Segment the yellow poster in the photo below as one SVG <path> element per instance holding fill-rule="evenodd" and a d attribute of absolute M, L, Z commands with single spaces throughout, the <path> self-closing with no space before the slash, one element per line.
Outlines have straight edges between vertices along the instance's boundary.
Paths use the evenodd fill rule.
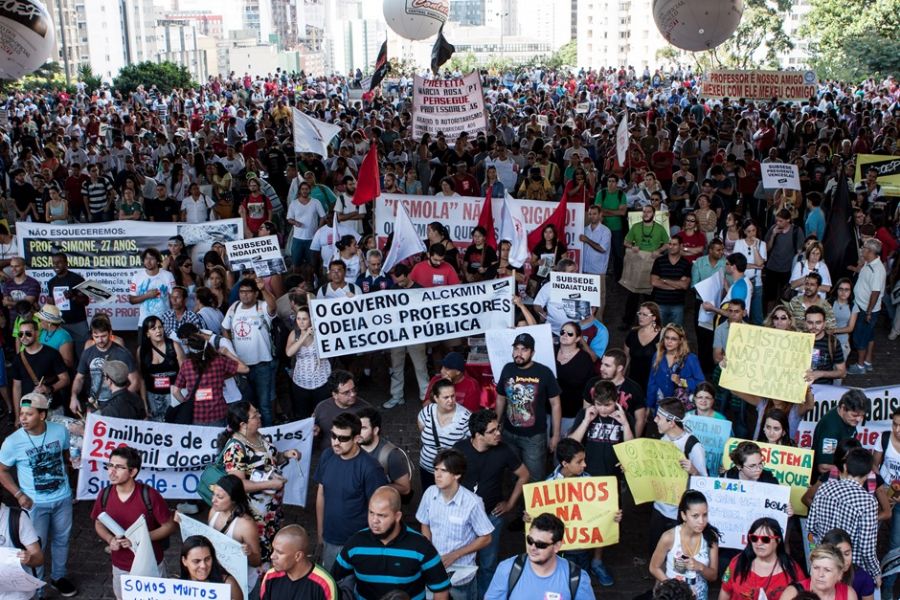
<path fill-rule="evenodd" d="M 900 157 L 877 155 L 861 154 L 857 156 L 855 178 L 855 183 L 859 184 L 865 179 L 867 171 L 872 168 L 878 170 L 877 182 L 882 188 L 881 196 L 900 196 Z"/>
<path fill-rule="evenodd" d="M 654 218 L 655 222 L 663 226 L 667 234 L 670 230 L 670 226 L 669 211 L 657 211 Z M 629 229 L 636 224 L 641 222 L 643 217 L 642 211 L 632 211 L 627 213 L 628 223 L 628 229 Z"/>
<path fill-rule="evenodd" d="M 726 350 L 726 368 L 722 370 L 719 385 L 724 388 L 763 397 L 795 403 L 804 403 L 808 385 L 804 378 L 806 373 L 811 367 L 814 334 L 784 331 L 771 328 L 741 324 L 732 324 L 729 328 Z"/>
<path fill-rule="evenodd" d="M 806 516 L 808 508 L 801 502 L 801 498 L 811 484 L 814 450 L 758 442 L 754 442 L 761 448 L 764 462 L 764 468 L 771 471 L 781 485 L 787 485 L 791 487 L 791 502 L 795 515 Z M 727 470 L 733 465 L 729 455 L 739 443 L 746 440 L 735 438 L 729 438 L 725 446 L 723 454 L 723 468 Z"/>
<path fill-rule="evenodd" d="M 561 519 L 566 525 L 563 541 L 562 550 L 573 550 L 613 545 L 619 542 L 619 525 L 613 520 L 619 508 L 617 481 L 615 477 L 574 477 L 526 484 L 523 488 L 526 512 L 531 519 L 545 512 L 553 514 Z"/>
<path fill-rule="evenodd" d="M 687 486 L 688 474 L 678 462 L 685 457 L 682 451 L 672 443 L 651 439 L 638 439 L 617 444 L 613 448 L 625 473 L 625 477 L 636 504 L 657 501 L 677 506 Z"/>

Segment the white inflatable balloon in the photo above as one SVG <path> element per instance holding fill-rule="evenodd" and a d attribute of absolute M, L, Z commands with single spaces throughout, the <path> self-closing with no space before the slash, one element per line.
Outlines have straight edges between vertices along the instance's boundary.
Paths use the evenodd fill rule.
<path fill-rule="evenodd" d="M 17 79 L 38 69 L 50 56 L 54 46 L 55 34 L 51 18 L 44 4 L 37 0 L 1 0 L 0 5 L 0 79 Z"/>
<path fill-rule="evenodd" d="M 744 8 L 743 0 L 654 0 L 653 7 L 654 20 L 663 37 L 672 45 L 684 50 L 693 51 L 702 51 L 714 48 L 728 39 L 739 26 Z"/>
<path fill-rule="evenodd" d="M 388 26 L 401 37 L 411 40 L 423 40 L 435 35 L 446 21 L 449 14 L 449 0 L 383 0 L 383 13 Z"/>

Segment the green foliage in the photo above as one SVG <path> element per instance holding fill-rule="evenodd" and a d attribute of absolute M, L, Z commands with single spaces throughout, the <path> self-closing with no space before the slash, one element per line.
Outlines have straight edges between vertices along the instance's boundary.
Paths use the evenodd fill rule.
<path fill-rule="evenodd" d="M 542 60 L 538 59 L 541 62 L 548 68 L 552 69 L 556 69 L 567 66 L 572 67 L 577 65 L 577 41 L 573 39 L 569 42 L 561 47 L 547 58 Z"/>
<path fill-rule="evenodd" d="M 820 78 L 858 81 L 872 75 L 881 76 L 897 72 L 900 61 L 900 0 L 812 0 L 812 8 L 801 31 L 802 35 L 810 40 L 811 63 Z"/>
<path fill-rule="evenodd" d="M 478 63 L 474 53 L 469 52 L 465 54 L 456 53 L 451 58 L 441 69 L 448 69 L 453 72 L 458 71 L 464 74 L 468 73 L 474 70 L 478 67 Z"/>
<path fill-rule="evenodd" d="M 67 88 L 62 67 L 57 61 L 49 61 L 40 66 L 36 71 L 17 80 L 4 81 L 0 82 L 0 92 L 5 93 L 13 93 L 21 91 L 33 91 L 38 90 L 61 89 L 66 88 L 69 92 L 74 91 L 74 85 Z"/>
<path fill-rule="evenodd" d="M 80 81 L 84 83 L 89 91 L 96 90 L 100 88 L 102 84 L 101 78 L 94 74 L 91 65 L 87 63 L 83 63 L 78 67 L 77 76 Z"/>
<path fill-rule="evenodd" d="M 697 69 L 701 71 L 717 68 L 750 69 L 759 68 L 780 68 L 778 55 L 793 48 L 794 44 L 784 30 L 783 25 L 791 11 L 795 0 L 745 0 L 745 7 L 741 22 L 735 33 L 725 42 L 716 48 L 705 52 L 694 53 Z"/>
<path fill-rule="evenodd" d="M 114 87 L 126 94 L 133 92 L 141 84 L 148 90 L 154 84 L 162 94 L 168 94 L 175 88 L 184 88 L 196 86 L 191 80 L 191 76 L 187 68 L 168 61 L 157 63 L 147 61 L 138 64 L 125 66 L 114 80 Z"/>

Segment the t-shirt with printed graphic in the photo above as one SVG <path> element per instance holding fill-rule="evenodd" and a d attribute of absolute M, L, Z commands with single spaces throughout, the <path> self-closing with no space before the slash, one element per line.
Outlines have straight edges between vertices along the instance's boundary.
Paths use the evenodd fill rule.
<path fill-rule="evenodd" d="M 616 465 L 618 461 L 613 450 L 613 446 L 624 441 L 624 426 L 611 417 L 597 416 L 588 426 L 583 439 L 581 441 L 585 448 L 586 470 L 593 476 L 616 476 L 621 475 L 621 471 Z M 570 433 L 580 426 L 585 417 L 585 410 L 581 409 L 575 417 Z M 626 413 L 629 423 L 633 430 L 633 420 L 630 415 Z"/>
<path fill-rule="evenodd" d="M 835 369 L 836 365 L 845 362 L 845 359 L 841 345 L 836 339 L 826 333 L 821 339 L 816 339 L 813 346 L 811 362 L 811 369 L 818 371 L 831 371 Z M 818 378 L 812 383 L 829 385 L 833 383 L 833 379 L 825 378 Z"/>
<path fill-rule="evenodd" d="M 146 318 L 151 315 L 159 317 L 170 308 L 168 298 L 171 290 L 175 284 L 174 277 L 168 270 L 160 269 L 156 275 L 150 275 L 143 269 L 135 273 L 130 285 L 130 296 L 141 296 L 151 290 L 158 289 L 160 293 L 157 297 L 144 300 L 139 305 L 138 325 L 141 325 Z"/>
<path fill-rule="evenodd" d="M 245 309 L 240 302 L 234 304 L 227 312 L 221 325 L 222 329 L 231 331 L 231 337 L 237 356 L 248 366 L 271 361 L 273 357 L 271 327 L 273 316 L 269 315 L 266 303 L 259 300 L 256 305 Z"/>
<path fill-rule="evenodd" d="M 616 386 L 618 393 L 618 399 L 617 403 L 623 408 L 632 423 L 636 423 L 636 411 L 640 409 L 646 409 L 646 402 L 644 392 L 638 383 L 629 378 L 624 378 L 621 384 Z M 592 401 L 591 393 L 594 386 L 597 382 L 603 380 L 601 376 L 597 376 L 592 378 L 586 383 L 583 394 L 583 401 L 591 405 Z"/>
<path fill-rule="evenodd" d="M 847 424 L 840 416 L 838 408 L 834 408 L 821 418 L 814 431 L 812 448 L 814 455 L 813 473 L 817 473 L 818 464 L 834 464 L 834 453 L 838 445 L 843 440 L 856 436 L 856 427 Z"/>
<path fill-rule="evenodd" d="M 69 434 L 65 426 L 47 421 L 45 433 L 36 436 L 28 434 L 24 428 L 20 428 L 8 436 L 0 448 L 0 463 L 11 469 L 16 468 L 20 489 L 37 504 L 48 504 L 71 498 L 71 494 L 64 457 L 69 448 Z"/>
<path fill-rule="evenodd" d="M 533 363 L 527 368 L 522 368 L 511 362 L 504 366 L 499 379 L 498 392 L 506 398 L 506 404 L 504 418 L 504 428 L 516 434 L 528 436 L 546 432 L 547 427 L 546 418 L 550 398 L 559 396 L 561 390 L 553 373 L 548 367 L 539 363 Z"/>
<path fill-rule="evenodd" d="M 128 367 L 130 372 L 136 371 L 136 364 L 132 354 L 116 343 L 111 343 L 107 350 L 100 350 L 96 345 L 84 350 L 78 363 L 77 372 L 83 376 L 90 387 L 86 390 L 87 395 L 97 400 L 101 407 L 108 401 L 111 394 L 108 384 L 104 383 L 102 371 L 104 365 L 107 360 L 116 360 L 124 362 Z"/>

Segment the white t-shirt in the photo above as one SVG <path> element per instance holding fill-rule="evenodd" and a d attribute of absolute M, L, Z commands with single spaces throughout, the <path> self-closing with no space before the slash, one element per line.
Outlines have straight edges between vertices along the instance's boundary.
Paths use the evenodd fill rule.
<path fill-rule="evenodd" d="M 550 302 L 551 285 L 548 281 L 538 292 L 535 296 L 533 304 L 544 308 L 547 316 L 546 322 L 551 325 L 553 333 L 558 335 L 563 324 L 572 320 L 567 315 L 561 302 Z"/>
<path fill-rule="evenodd" d="M 130 285 L 130 295 L 135 296 L 143 295 L 152 289 L 157 289 L 161 292 L 158 297 L 145 300 L 139 304 L 138 325 L 142 324 L 145 319 L 151 315 L 159 317 L 170 308 L 168 297 L 171 290 L 175 283 L 174 277 L 169 271 L 162 269 L 155 275 L 151 276 L 147 274 L 146 270 L 142 269 L 135 274 Z"/>
<path fill-rule="evenodd" d="M 266 303 L 259 300 L 256 305 L 248 309 L 243 308 L 240 302 L 235 303 L 227 312 L 221 326 L 223 330 L 230 330 L 236 354 L 246 365 L 250 366 L 273 360 L 272 347 L 271 324 L 273 316 L 268 314 Z"/>
<path fill-rule="evenodd" d="M 294 201 L 290 203 L 287 213 L 287 219 L 296 221 L 300 225 L 294 225 L 293 230 L 293 238 L 303 240 L 312 240 L 319 225 L 319 220 L 325 216 L 325 212 L 320 202 L 310 197 L 308 202 L 304 204 L 299 201 Z"/>
<path fill-rule="evenodd" d="M 319 228 L 314 235 L 310 247 L 311 250 L 320 252 L 324 270 L 326 270 L 334 255 L 335 248 L 331 224 L 327 224 Z M 338 223 L 338 236 L 353 235 L 358 240 L 361 238 L 353 227 L 344 223 Z"/>
<path fill-rule="evenodd" d="M 38 542 L 38 537 L 27 514 L 23 512 L 20 517 L 19 522 L 19 538 L 22 544 L 26 546 Z M 9 537 L 9 521 L 10 509 L 4 505 L 0 510 L 0 535 L 4 540 L 0 547 L 10 548 L 14 548 L 12 541 Z M 27 592 L 0 592 L 0 600 L 29 600 L 35 594 Z M 27 573 L 29 568 L 23 567 Z"/>
<path fill-rule="evenodd" d="M 186 196 L 181 203 L 181 210 L 186 213 L 186 223 L 203 223 L 209 220 L 209 209 L 213 207 L 215 203 L 212 199 L 202 193 L 195 202 L 193 196 Z"/>
<path fill-rule="evenodd" d="M 337 212 L 341 215 L 366 214 L 366 205 L 357 206 L 352 203 L 352 198 L 348 198 L 345 194 L 339 194 L 334 207 Z M 354 228 L 360 236 L 363 232 L 363 222 L 360 220 L 354 220 L 350 221 L 343 221 L 342 223 Z"/>

